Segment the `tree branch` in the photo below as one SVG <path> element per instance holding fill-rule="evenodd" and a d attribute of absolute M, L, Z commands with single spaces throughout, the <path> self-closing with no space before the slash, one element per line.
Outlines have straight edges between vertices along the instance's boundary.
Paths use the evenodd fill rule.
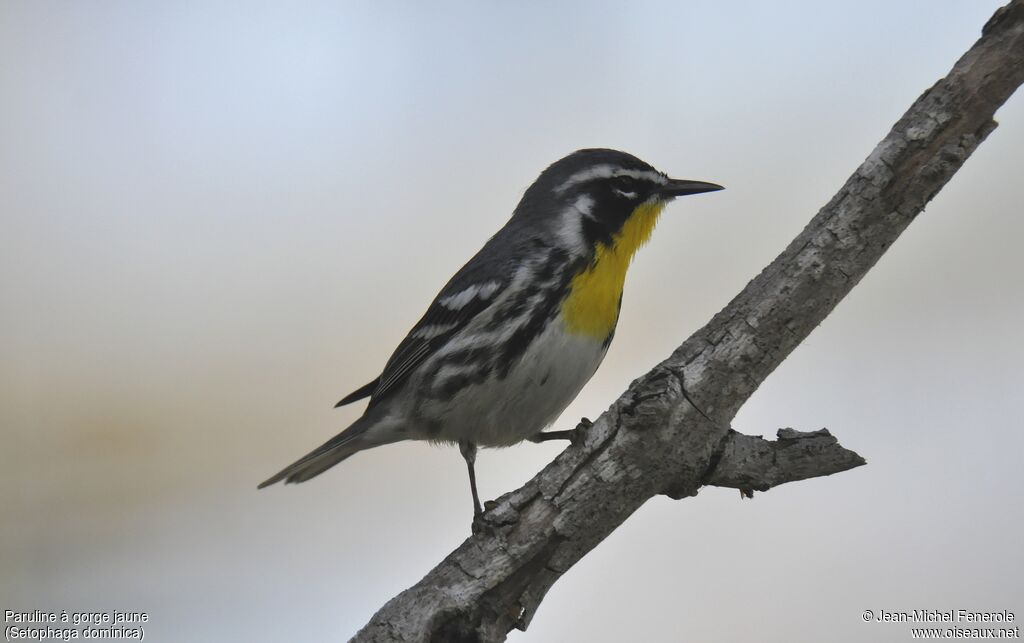
<path fill-rule="evenodd" d="M 1024 80 L 1024 0 L 1012 0 L 985 25 L 982 36 L 945 77 L 923 93 L 837 193 L 787 248 L 719 313 L 664 361 L 638 380 L 594 423 L 580 443 L 570 446 L 523 487 L 499 498 L 485 514 L 487 530 L 471 537 L 415 585 L 386 603 L 353 639 L 359 641 L 501 641 L 513 627 L 525 629 L 553 583 L 652 496 L 663 494 L 676 498 L 695 495 L 704 483 L 755 489 L 825 473 L 836 446 L 825 435 L 781 433 L 779 443 L 764 443 L 728 432 L 729 423 L 751 394 L 859 281 L 994 128 L 993 114 Z"/>
<path fill-rule="evenodd" d="M 787 428 L 778 430 L 777 441 L 768 441 L 759 436 L 749 436 L 732 431 L 728 432 L 721 445 L 717 459 L 713 459 L 711 467 L 703 479 L 703 484 L 738 489 L 747 497 L 753 497 L 753 491 L 766 491 L 781 484 L 839 473 L 867 463 L 860 455 L 841 446 L 827 429 L 811 432 L 802 432 Z"/>

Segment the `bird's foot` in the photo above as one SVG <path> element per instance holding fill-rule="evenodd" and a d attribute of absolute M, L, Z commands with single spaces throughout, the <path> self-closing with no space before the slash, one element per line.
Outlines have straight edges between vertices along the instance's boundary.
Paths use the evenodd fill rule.
<path fill-rule="evenodd" d="M 471 525 L 471 533 L 475 535 L 483 533 L 488 529 L 487 521 L 483 518 L 483 514 L 476 514 L 473 519 Z"/>
<path fill-rule="evenodd" d="M 475 512 L 473 520 L 471 524 L 471 531 L 474 535 L 484 533 L 493 533 L 495 526 L 487 517 L 485 513 L 492 509 L 497 505 L 496 501 L 490 500 L 484 503 L 483 511 L 479 511 Z"/>
<path fill-rule="evenodd" d="M 586 432 L 594 426 L 594 423 L 586 417 L 582 417 L 576 428 L 572 430 L 572 435 L 571 440 L 573 445 L 580 443 L 584 440 Z"/>

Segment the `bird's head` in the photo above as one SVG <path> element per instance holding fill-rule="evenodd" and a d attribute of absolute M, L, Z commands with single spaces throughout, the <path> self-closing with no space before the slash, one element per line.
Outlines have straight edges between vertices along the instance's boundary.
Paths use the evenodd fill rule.
<path fill-rule="evenodd" d="M 633 155 L 612 149 L 582 149 L 551 164 L 528 189 L 516 210 L 515 217 L 532 226 L 543 226 L 561 247 L 577 255 L 591 254 L 602 246 L 609 248 L 617 247 L 630 255 L 647 240 L 664 206 L 676 197 L 724 189 L 720 185 L 700 181 L 673 179 Z"/>

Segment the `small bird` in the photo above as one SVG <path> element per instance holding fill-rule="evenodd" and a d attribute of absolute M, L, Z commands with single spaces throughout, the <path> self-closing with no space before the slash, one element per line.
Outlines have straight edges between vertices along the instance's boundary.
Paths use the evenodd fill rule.
<path fill-rule="evenodd" d="M 408 439 L 458 444 L 468 467 L 475 522 L 482 512 L 476 485 L 474 464 L 478 446 L 503 447 L 522 442 L 571 437 L 574 431 L 541 432 L 555 421 L 595 372 L 607 352 L 618 321 L 625 275 L 634 254 L 649 238 L 666 204 L 676 197 L 720 190 L 720 184 L 670 178 L 631 154 L 609 149 L 581 149 L 551 164 L 526 191 L 507 223 L 448 281 L 387 362 L 379 376 L 342 399 L 336 407 L 370 397 L 365 413 L 345 430 L 259 485 L 305 482 L 359 451 Z"/>

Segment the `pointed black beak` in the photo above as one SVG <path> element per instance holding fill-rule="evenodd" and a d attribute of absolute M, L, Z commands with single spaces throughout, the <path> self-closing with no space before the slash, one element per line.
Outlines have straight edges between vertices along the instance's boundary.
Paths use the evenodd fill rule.
<path fill-rule="evenodd" d="M 658 189 L 656 192 L 661 200 L 670 200 L 676 197 L 715 191 L 724 190 L 723 186 L 713 183 L 698 181 L 675 179 L 669 179 L 668 183 Z"/>

